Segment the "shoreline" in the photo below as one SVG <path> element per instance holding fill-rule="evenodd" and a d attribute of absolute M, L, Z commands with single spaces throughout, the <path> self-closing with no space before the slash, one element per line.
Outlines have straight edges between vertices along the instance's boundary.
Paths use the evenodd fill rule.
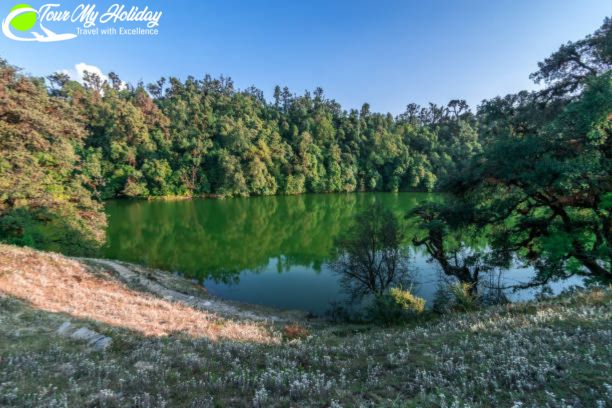
<path fill-rule="evenodd" d="M 0 376 L 0 405 L 7 406 L 198 406 L 312 407 L 397 406 L 449 407 L 448 402 L 459 401 L 473 407 L 498 406 L 563 406 L 569 400 L 576 406 L 601 406 L 609 401 L 610 333 L 612 294 L 607 288 L 593 288 L 539 301 L 522 302 L 461 313 L 455 312 L 431 320 L 409 322 L 398 326 L 300 321 L 287 324 L 278 320 L 253 320 L 242 314 L 226 315 L 199 309 L 189 296 L 208 299 L 204 291 L 183 278 L 160 275 L 153 270 L 106 260 L 86 261 L 26 248 L 0 245 Z"/>
<path fill-rule="evenodd" d="M 211 194 L 188 195 L 184 196 L 177 195 L 132 197 L 113 197 L 100 200 L 103 203 L 109 201 L 181 201 L 197 199 L 211 199 L 215 200 L 236 199 L 275 197 L 286 197 L 326 195 L 341 195 L 364 194 L 412 194 L 410 193 L 444 195 L 449 193 L 438 191 L 406 190 L 404 191 L 350 191 L 328 192 L 321 192 L 287 193 L 263 195 L 262 194 L 252 195 L 233 195 Z"/>

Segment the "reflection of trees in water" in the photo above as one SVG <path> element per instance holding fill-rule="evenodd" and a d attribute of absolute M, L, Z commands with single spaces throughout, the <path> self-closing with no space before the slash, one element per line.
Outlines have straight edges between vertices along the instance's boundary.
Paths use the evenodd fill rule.
<path fill-rule="evenodd" d="M 279 272 L 288 271 L 292 266 L 301 265 L 319 271 L 324 263 L 328 262 L 335 237 L 347 227 L 356 213 L 374 201 L 378 201 L 402 214 L 422 200 L 434 196 L 423 194 L 341 194 L 261 197 L 242 199 L 173 201 L 167 202 L 122 201 L 112 202 L 107 205 L 107 211 L 110 216 L 109 235 L 105 256 L 143 263 L 151 266 L 179 271 L 193 277 L 230 281 L 244 270 L 260 271 L 269 265 L 271 259 L 276 259 Z"/>

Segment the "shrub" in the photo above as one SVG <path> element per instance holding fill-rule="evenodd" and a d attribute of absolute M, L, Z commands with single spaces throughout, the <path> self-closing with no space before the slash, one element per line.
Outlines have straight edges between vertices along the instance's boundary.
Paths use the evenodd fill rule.
<path fill-rule="evenodd" d="M 389 292 L 391 296 L 400 307 L 405 311 L 417 314 L 424 312 L 426 300 L 425 299 L 415 296 L 408 290 L 403 290 L 400 288 L 391 288 Z"/>
<path fill-rule="evenodd" d="M 368 320 L 375 323 L 388 324 L 396 324 L 401 322 L 404 317 L 404 313 L 402 309 L 388 293 L 380 295 L 376 295 L 368 306 L 366 312 L 367 321 Z"/>
<path fill-rule="evenodd" d="M 450 285 L 450 293 L 452 294 L 453 300 L 454 309 L 460 311 L 470 311 L 478 309 L 478 300 L 477 296 L 472 293 L 473 284 L 462 282 L 458 282 Z"/>
<path fill-rule="evenodd" d="M 396 324 L 413 319 L 424 311 L 425 307 L 425 300 L 415 296 L 408 290 L 404 290 L 400 288 L 392 288 L 389 291 L 374 297 L 372 302 L 369 306 L 366 314 L 369 320 L 376 323 L 391 324 Z"/>
<path fill-rule="evenodd" d="M 305 328 L 297 324 L 290 324 L 292 325 L 288 325 L 283 328 L 283 333 L 284 337 L 291 340 L 292 339 L 303 338 L 308 336 L 309 335 L 309 331 Z"/>
<path fill-rule="evenodd" d="M 358 313 L 354 310 L 348 302 L 343 302 L 331 301 L 329 307 L 325 313 L 326 318 L 332 322 L 349 322 L 362 320 Z"/>

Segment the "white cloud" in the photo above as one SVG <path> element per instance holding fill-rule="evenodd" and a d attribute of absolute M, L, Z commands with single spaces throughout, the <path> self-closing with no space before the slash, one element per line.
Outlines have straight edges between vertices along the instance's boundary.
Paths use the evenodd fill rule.
<path fill-rule="evenodd" d="M 95 74 L 99 76 L 103 81 L 108 81 L 108 76 L 104 75 L 102 71 L 99 67 L 82 62 L 75 65 L 75 69 L 78 76 L 80 82 L 82 82 L 85 75 L 85 72 L 89 72 L 91 74 Z"/>
<path fill-rule="evenodd" d="M 77 64 L 71 69 L 62 69 L 60 72 L 68 75 L 72 79 L 81 83 L 84 81 L 85 72 L 98 75 L 103 81 L 108 81 L 108 76 L 104 74 L 100 68 L 94 65 L 92 65 L 82 62 Z"/>
<path fill-rule="evenodd" d="M 64 69 L 60 70 L 60 72 L 68 75 L 71 79 L 83 84 L 84 82 L 85 73 L 96 74 L 103 81 L 109 81 L 108 77 L 98 66 L 88 64 L 83 62 L 77 64 L 71 69 Z M 120 89 L 127 89 L 127 83 L 122 81 L 121 82 Z"/>

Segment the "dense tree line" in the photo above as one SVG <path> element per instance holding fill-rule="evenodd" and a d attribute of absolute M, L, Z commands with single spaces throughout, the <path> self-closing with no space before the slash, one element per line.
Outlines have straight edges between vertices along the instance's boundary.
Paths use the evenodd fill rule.
<path fill-rule="evenodd" d="M 273 102 L 268 103 L 258 89 L 237 90 L 229 78 L 188 78 L 184 81 L 163 78 L 152 85 L 125 86 L 114 73 L 107 82 L 94 75 L 87 75 L 83 85 L 70 80 L 65 74 L 55 74 L 49 77 L 54 97 L 66 101 L 78 114 L 87 134 L 83 156 L 89 166 L 90 188 L 99 198 L 203 195 L 238 196 L 327 192 L 433 190 L 439 180 L 455 172 L 472 153 L 480 149 L 475 118 L 464 101 L 452 101 L 445 107 L 432 104 L 426 108 L 410 105 L 405 113 L 395 118 L 390 115 L 372 113 L 366 103 L 360 110 L 344 111 L 337 102 L 325 98 L 321 89 L 299 96 L 286 89 L 276 88 Z"/>

